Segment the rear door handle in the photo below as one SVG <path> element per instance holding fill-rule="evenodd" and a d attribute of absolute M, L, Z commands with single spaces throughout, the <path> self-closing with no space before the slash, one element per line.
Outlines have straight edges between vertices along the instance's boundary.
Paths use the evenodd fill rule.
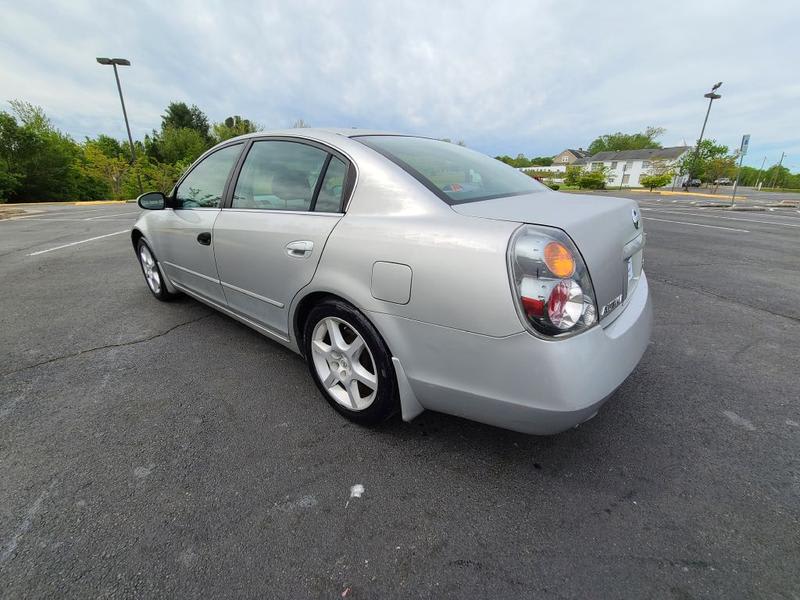
<path fill-rule="evenodd" d="M 211 232 L 202 232 L 197 235 L 197 240 L 201 245 L 205 245 L 207 246 L 211 244 Z"/>
<path fill-rule="evenodd" d="M 303 241 L 293 241 L 286 245 L 286 252 L 290 257 L 301 258 L 306 258 L 310 257 L 313 251 L 313 241 L 301 240 Z"/>

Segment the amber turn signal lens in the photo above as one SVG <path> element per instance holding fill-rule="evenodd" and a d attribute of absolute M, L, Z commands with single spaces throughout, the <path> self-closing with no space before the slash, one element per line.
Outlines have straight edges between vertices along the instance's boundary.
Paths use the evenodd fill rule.
<path fill-rule="evenodd" d="M 562 278 L 567 278 L 572 276 L 575 271 L 575 260 L 569 249 L 559 242 L 551 241 L 544 247 L 544 261 L 549 270 L 557 277 Z"/>

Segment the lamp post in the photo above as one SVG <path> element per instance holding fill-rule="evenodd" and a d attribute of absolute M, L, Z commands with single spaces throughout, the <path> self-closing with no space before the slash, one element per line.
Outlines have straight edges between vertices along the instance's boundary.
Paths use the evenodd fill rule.
<path fill-rule="evenodd" d="M 713 101 L 721 98 L 721 95 L 716 93 L 716 90 L 722 85 L 721 81 L 712 86 L 711 91 L 705 94 L 704 97 L 709 99 L 709 102 L 703 125 L 701 131 L 699 139 L 698 139 L 695 151 L 694 164 L 690 170 L 689 179 L 694 178 L 694 171 L 697 167 L 700 145 L 702 141 Z"/>
<path fill-rule="evenodd" d="M 136 159 L 135 149 L 130 129 L 126 110 L 117 69 L 117 66 L 130 66 L 131 64 L 129 60 L 121 58 L 113 58 L 97 57 L 96 59 L 99 64 L 113 67 L 115 77 L 121 104 L 131 151 L 131 164 L 135 163 Z M 143 193 L 143 188 L 140 176 L 137 170 L 137 180 L 140 193 Z"/>

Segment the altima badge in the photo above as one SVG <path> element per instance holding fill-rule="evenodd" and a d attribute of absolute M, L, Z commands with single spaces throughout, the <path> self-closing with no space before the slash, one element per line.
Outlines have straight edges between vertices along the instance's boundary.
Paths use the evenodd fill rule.
<path fill-rule="evenodd" d="M 633 208 L 631 212 L 632 220 L 635 228 L 638 229 L 640 226 L 640 219 L 639 212 L 637 208 Z"/>
<path fill-rule="evenodd" d="M 621 304 L 624 296 L 620 294 L 610 302 L 601 308 L 600 314 L 601 318 L 608 314 Z"/>

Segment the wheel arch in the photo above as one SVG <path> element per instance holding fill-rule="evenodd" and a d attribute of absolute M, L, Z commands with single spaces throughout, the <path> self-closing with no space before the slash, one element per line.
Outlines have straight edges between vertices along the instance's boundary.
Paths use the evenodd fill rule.
<path fill-rule="evenodd" d="M 131 241 L 134 249 L 136 251 L 139 240 L 144 237 L 143 233 L 139 228 L 134 227 L 131 232 Z"/>

